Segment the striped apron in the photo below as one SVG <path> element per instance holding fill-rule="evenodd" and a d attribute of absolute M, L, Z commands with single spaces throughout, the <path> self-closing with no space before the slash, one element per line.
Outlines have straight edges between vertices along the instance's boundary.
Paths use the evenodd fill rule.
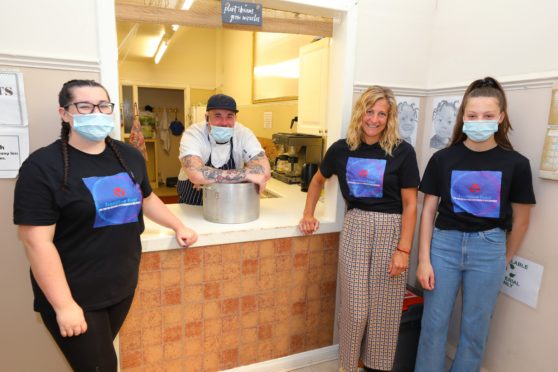
<path fill-rule="evenodd" d="M 183 203 L 191 205 L 203 205 L 203 194 L 201 189 L 195 189 L 193 183 L 189 180 L 179 180 L 177 184 L 177 192 L 179 196 L 179 203 Z M 231 143 L 230 150 L 229 159 L 223 166 L 215 169 L 225 170 L 236 169 L 235 164 L 233 156 L 233 142 L 231 138 L 230 145 Z M 205 166 L 213 167 L 211 163 L 211 153 L 208 160 Z"/>

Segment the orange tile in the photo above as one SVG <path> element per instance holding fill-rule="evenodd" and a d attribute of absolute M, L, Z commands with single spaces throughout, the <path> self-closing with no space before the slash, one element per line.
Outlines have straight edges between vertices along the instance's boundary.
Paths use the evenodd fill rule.
<path fill-rule="evenodd" d="M 223 279 L 226 280 L 230 280 L 240 278 L 241 274 L 241 265 L 240 261 L 236 262 L 227 262 L 223 264 Z"/>
<path fill-rule="evenodd" d="M 204 265 L 213 264 L 221 264 L 222 262 L 222 246 L 218 245 L 214 246 L 204 247 Z"/>
<path fill-rule="evenodd" d="M 235 263 L 239 263 L 241 259 L 241 244 L 233 243 L 235 244 L 231 244 L 223 245 L 222 248 L 222 260 L 224 263 L 229 262 Z"/>
<path fill-rule="evenodd" d="M 213 319 L 205 320 L 204 322 L 203 329 L 204 335 L 205 337 L 210 336 L 220 336 L 222 328 L 222 322 L 220 318 L 215 318 Z"/>
<path fill-rule="evenodd" d="M 128 316 L 125 321 L 120 331 L 121 334 L 125 334 L 141 330 L 142 324 L 142 313 L 137 312 L 133 314 Z"/>
<path fill-rule="evenodd" d="M 317 235 L 312 235 L 309 244 L 309 250 L 312 252 L 318 251 L 322 251 L 324 248 L 323 234 L 319 234 Z"/>
<path fill-rule="evenodd" d="M 181 286 L 182 276 L 181 274 L 183 272 L 179 269 L 166 269 L 161 272 L 161 283 L 162 287 L 168 287 Z"/>
<path fill-rule="evenodd" d="M 257 279 L 255 276 L 249 277 L 243 277 L 242 280 L 242 294 L 244 295 L 248 295 L 255 294 L 259 292 L 259 284 Z"/>
<path fill-rule="evenodd" d="M 245 343 L 251 344 L 258 341 L 258 328 L 254 327 L 252 328 L 246 328 L 241 330 L 241 344 L 247 344 Z"/>
<path fill-rule="evenodd" d="M 161 285 L 161 275 L 160 271 L 156 271 L 152 272 L 146 272 L 140 273 L 138 285 L 138 289 L 147 291 L 160 289 Z"/>
<path fill-rule="evenodd" d="M 246 313 L 241 315 L 241 324 L 242 328 L 246 328 L 255 327 L 258 325 L 258 320 L 259 316 L 258 312 L 254 311 L 252 312 Z"/>
<path fill-rule="evenodd" d="M 258 257 L 258 246 L 257 242 L 248 242 L 242 244 L 242 258 L 243 260 L 252 259 L 257 259 Z"/>
<path fill-rule="evenodd" d="M 271 339 L 273 336 L 273 326 L 270 324 L 266 324 L 268 325 L 260 325 L 258 328 L 258 339 L 261 340 Z"/>
<path fill-rule="evenodd" d="M 313 269 L 317 268 L 322 269 L 322 267 L 324 263 L 324 256 L 322 251 L 317 251 L 319 252 L 311 252 L 309 255 L 309 269 Z"/>
<path fill-rule="evenodd" d="M 165 372 L 163 365 L 164 363 L 160 361 L 154 364 L 146 364 L 140 369 L 126 369 L 125 372 Z"/>
<path fill-rule="evenodd" d="M 185 358 L 183 361 L 183 372 L 204 372 L 203 363 L 203 357 L 204 356 L 200 355 L 198 356 L 194 356 Z M 209 370 L 206 371 L 209 372 Z"/>
<path fill-rule="evenodd" d="M 327 281 L 335 281 L 337 278 L 337 265 L 335 264 L 333 265 L 324 266 L 322 280 Z"/>
<path fill-rule="evenodd" d="M 310 236 L 302 236 L 304 237 L 300 237 L 294 238 L 292 240 L 293 251 L 294 255 L 307 253 L 309 250 L 309 245 L 311 238 Z"/>
<path fill-rule="evenodd" d="M 293 303 L 291 309 L 291 315 L 304 315 L 305 313 L 306 307 L 306 303 L 305 301 L 301 301 L 299 302 Z"/>
<path fill-rule="evenodd" d="M 159 308 L 161 305 L 161 293 L 159 288 L 158 290 L 154 290 L 148 291 L 144 290 L 140 291 L 140 296 L 142 309 L 146 309 Z"/>
<path fill-rule="evenodd" d="M 287 336 L 280 336 L 282 337 L 277 337 L 273 339 L 273 345 L 272 354 L 273 358 L 278 358 L 283 357 L 289 354 L 290 342 L 290 338 Z"/>
<path fill-rule="evenodd" d="M 185 303 L 201 303 L 205 298 L 205 290 L 206 288 L 204 284 L 196 284 L 192 285 L 188 285 L 184 287 L 183 298 Z"/>
<path fill-rule="evenodd" d="M 222 297 L 227 298 L 233 297 L 237 297 L 241 296 L 242 292 L 241 289 L 241 280 L 239 279 L 235 279 L 233 280 L 226 280 L 223 282 L 222 289 Z"/>
<path fill-rule="evenodd" d="M 119 339 L 120 341 L 120 350 L 123 351 L 136 350 L 141 349 L 142 344 L 141 339 L 141 331 L 137 330 L 139 331 L 130 332 L 124 335 L 121 334 Z"/>
<path fill-rule="evenodd" d="M 174 249 L 172 250 L 161 251 L 160 254 L 161 267 L 164 271 L 164 269 L 173 269 L 180 268 L 182 264 L 184 249 Z"/>
<path fill-rule="evenodd" d="M 295 285 L 306 285 L 308 281 L 308 274 L 306 269 L 296 269 L 291 272 L 292 278 L 292 283 Z"/>
<path fill-rule="evenodd" d="M 245 276 L 253 275 L 257 274 L 258 268 L 258 260 L 256 259 L 244 259 L 242 262 L 242 275 Z"/>
<path fill-rule="evenodd" d="M 292 268 L 292 264 L 293 260 L 291 256 L 289 255 L 283 255 L 281 256 L 277 256 L 276 259 L 276 271 L 279 272 L 290 271 Z"/>
<path fill-rule="evenodd" d="M 151 253 L 146 253 L 142 254 L 140 264 L 140 272 L 153 271 L 161 270 L 159 269 L 161 268 L 160 261 L 160 254 L 157 252 L 149 252 Z"/>
<path fill-rule="evenodd" d="M 220 356 L 218 352 L 206 352 L 204 355 L 204 361 L 203 363 L 204 371 L 218 371 L 219 369 Z"/>
<path fill-rule="evenodd" d="M 183 310 L 184 308 L 184 320 L 187 322 L 197 321 L 202 320 L 203 316 L 203 304 L 199 303 L 191 303 L 189 304 L 185 304 Z"/>
<path fill-rule="evenodd" d="M 249 296 L 245 296 L 241 298 L 241 311 L 244 313 L 255 311 L 257 308 L 257 303 L 258 297 L 255 295 L 251 295 Z"/>
<path fill-rule="evenodd" d="M 178 305 L 173 306 L 165 306 L 161 308 L 162 316 L 162 324 L 167 326 L 170 325 L 182 323 L 184 310 L 182 306 Z"/>
<path fill-rule="evenodd" d="M 321 310 L 321 302 L 318 298 L 317 300 L 311 300 L 307 301 L 307 315 L 314 315 L 318 316 L 320 314 Z"/>
<path fill-rule="evenodd" d="M 220 369 L 222 370 L 229 369 L 237 365 L 238 365 L 238 348 L 229 348 L 231 349 L 222 350 L 220 353 Z"/>
<path fill-rule="evenodd" d="M 338 249 L 339 247 L 339 233 L 332 233 L 328 234 L 324 234 L 323 237 L 323 244 L 326 249 Z"/>
<path fill-rule="evenodd" d="M 282 321 L 278 321 L 273 324 L 273 334 L 276 336 L 285 336 L 289 335 L 289 322 L 288 320 L 284 320 Z"/>
<path fill-rule="evenodd" d="M 321 296 L 321 285 L 317 283 L 309 283 L 307 286 L 307 298 L 308 300 L 312 300 L 319 299 Z"/>
<path fill-rule="evenodd" d="M 305 317 L 301 315 L 296 315 L 298 316 L 292 316 L 290 320 L 290 334 L 297 334 L 304 333 L 306 329 L 306 321 Z"/>
<path fill-rule="evenodd" d="M 265 241 L 260 241 L 258 244 L 258 250 L 259 256 L 260 258 L 272 256 L 275 254 L 275 247 L 273 241 L 274 240 L 263 240 Z"/>
<path fill-rule="evenodd" d="M 258 292 L 268 292 L 274 290 L 277 285 L 276 280 L 276 275 L 272 274 L 274 275 L 261 275 L 258 281 Z"/>
<path fill-rule="evenodd" d="M 204 319 L 208 319 L 219 318 L 221 315 L 221 306 L 220 301 L 214 301 L 210 302 L 204 303 L 203 307 L 203 315 Z"/>
<path fill-rule="evenodd" d="M 173 342 L 182 340 L 182 325 L 178 325 L 178 326 L 167 327 L 163 329 L 163 341 L 165 344 L 169 342 Z"/>
<path fill-rule="evenodd" d="M 321 295 L 322 297 L 327 296 L 335 296 L 336 290 L 336 282 L 334 281 L 331 281 L 327 282 L 322 282 L 320 288 Z"/>
<path fill-rule="evenodd" d="M 122 369 L 130 368 L 139 367 L 143 365 L 143 356 L 141 351 L 133 350 L 129 351 L 125 351 L 120 354 L 120 360 Z"/>
<path fill-rule="evenodd" d="M 158 363 L 162 361 L 163 355 L 163 348 L 162 344 L 158 344 L 160 345 L 145 346 L 143 350 L 143 356 L 145 363 L 154 364 Z"/>
<path fill-rule="evenodd" d="M 306 317 L 306 327 L 308 330 L 317 329 L 320 325 L 321 319 L 320 315 L 316 314 L 307 314 Z"/>
<path fill-rule="evenodd" d="M 314 329 L 309 331 L 309 332 L 305 334 L 305 343 L 306 347 L 311 349 L 315 349 L 319 347 L 319 331 L 318 329 Z"/>
<path fill-rule="evenodd" d="M 311 284 L 316 283 L 321 283 L 323 275 L 323 268 L 310 268 L 308 272 L 307 279 L 307 283 Z"/>
<path fill-rule="evenodd" d="M 279 305 L 274 308 L 274 320 L 278 322 L 286 320 L 290 318 L 291 314 L 291 309 L 290 305 Z"/>
<path fill-rule="evenodd" d="M 229 332 L 225 332 L 225 330 L 224 329 L 221 335 L 221 348 L 228 348 L 237 347 L 240 342 L 240 331 L 236 330 L 233 330 Z"/>
<path fill-rule="evenodd" d="M 191 338 L 187 338 L 185 341 L 184 351 L 184 355 L 190 357 L 188 356 L 202 355 L 203 353 L 203 338 L 199 337 L 193 337 Z"/>
<path fill-rule="evenodd" d="M 300 286 L 293 286 L 291 289 L 290 298 L 292 303 L 298 302 L 307 300 L 306 299 L 306 286 L 302 286 L 298 285 Z"/>
<path fill-rule="evenodd" d="M 265 324 L 272 323 L 275 321 L 275 308 L 271 307 L 271 308 L 260 309 L 259 311 L 258 324 L 261 325 Z"/>
<path fill-rule="evenodd" d="M 231 331 L 240 329 L 240 316 L 237 314 L 232 316 L 224 317 L 221 320 L 221 324 L 222 330 L 229 330 Z"/>
<path fill-rule="evenodd" d="M 259 295 L 258 304 L 260 309 L 272 307 L 276 306 L 275 305 L 275 301 L 276 293 L 274 292 L 268 292 Z"/>
<path fill-rule="evenodd" d="M 255 363 L 258 361 L 258 344 L 256 343 L 250 343 L 252 344 L 240 345 L 239 350 L 239 365 L 247 365 Z"/>
<path fill-rule="evenodd" d="M 285 305 L 290 304 L 290 290 L 286 289 L 280 289 L 282 290 L 278 290 L 274 293 L 276 293 L 275 304 L 278 305 Z"/>
<path fill-rule="evenodd" d="M 292 238 L 284 238 L 282 239 L 276 239 L 274 240 L 275 250 L 275 254 L 278 255 L 290 255 L 292 251 Z"/>
<path fill-rule="evenodd" d="M 237 314 L 239 311 L 239 302 L 238 298 L 233 298 L 231 299 L 227 299 L 222 301 L 221 304 L 221 314 L 224 315 L 228 315 Z"/>
<path fill-rule="evenodd" d="M 308 253 L 297 253 L 299 254 L 295 254 L 294 258 L 293 267 L 298 268 L 307 268 L 309 255 Z"/>
<path fill-rule="evenodd" d="M 258 344 L 258 361 L 263 361 L 267 360 L 272 359 L 273 344 L 273 340 L 266 340 L 264 341 L 260 341 Z"/>
<path fill-rule="evenodd" d="M 321 305 L 321 314 L 330 314 L 334 312 L 335 308 L 335 297 L 324 297 L 320 299 Z"/>
<path fill-rule="evenodd" d="M 193 322 L 186 322 L 185 325 L 185 335 L 187 338 L 198 337 L 202 335 L 203 325 L 204 324 L 200 321 L 197 321 Z"/>
<path fill-rule="evenodd" d="M 215 351 L 221 349 L 221 340 L 222 340 L 221 336 L 217 336 L 211 335 L 205 337 L 203 341 L 204 343 L 203 345 L 204 349 L 204 353 Z"/>
<path fill-rule="evenodd" d="M 331 328 L 327 327 L 321 328 L 318 331 L 318 337 L 319 345 L 322 346 L 327 346 L 332 344 L 333 336 L 333 326 L 332 324 Z"/>
<path fill-rule="evenodd" d="M 195 268 L 185 269 L 184 275 L 184 279 L 183 280 L 185 285 L 196 284 L 202 283 L 204 279 L 204 272 L 203 267 L 197 267 Z"/>
<path fill-rule="evenodd" d="M 157 326 L 159 327 L 154 327 L 144 328 L 142 331 L 142 346 L 161 345 L 162 343 L 162 330 L 161 326 Z"/>
<path fill-rule="evenodd" d="M 151 327 L 160 326 L 162 322 L 162 312 L 160 308 L 158 309 L 151 310 L 145 311 L 142 315 L 142 327 L 144 328 Z"/>
<path fill-rule="evenodd" d="M 220 263 L 209 263 L 211 264 L 206 264 L 204 267 L 204 282 L 222 280 L 223 278 L 223 265 Z"/>
<path fill-rule="evenodd" d="M 164 372 L 182 372 L 182 360 L 180 359 L 168 360 L 165 358 L 166 360 L 163 361 L 162 366 Z"/>
<path fill-rule="evenodd" d="M 189 269 L 202 267 L 203 263 L 203 248 L 189 248 L 184 251 L 184 256 L 183 254 L 184 262 L 184 267 L 186 271 Z"/>
<path fill-rule="evenodd" d="M 338 250 L 336 249 L 329 249 L 324 251 L 324 265 L 331 265 L 337 267 L 338 261 Z"/>
<path fill-rule="evenodd" d="M 262 276 L 267 275 L 271 275 L 275 273 L 276 265 L 275 261 L 275 257 L 271 257 L 261 258 L 260 261 L 260 275 Z"/>
<path fill-rule="evenodd" d="M 163 290 L 163 295 L 162 304 L 165 305 L 176 305 L 181 304 L 182 300 L 182 292 L 181 287 L 168 287 Z"/>
<path fill-rule="evenodd" d="M 211 283 L 206 283 L 204 286 L 204 299 L 207 300 L 216 299 L 220 298 L 220 283 L 218 282 L 213 282 Z"/>
<path fill-rule="evenodd" d="M 296 353 L 298 353 L 304 351 L 305 347 L 305 335 L 303 334 L 300 334 L 296 335 L 291 335 L 290 342 L 290 348 L 289 350 L 291 354 Z"/>

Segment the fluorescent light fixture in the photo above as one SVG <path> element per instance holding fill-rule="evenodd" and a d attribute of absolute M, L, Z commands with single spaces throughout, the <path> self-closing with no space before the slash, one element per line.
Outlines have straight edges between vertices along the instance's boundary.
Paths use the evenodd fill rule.
<path fill-rule="evenodd" d="M 183 10 L 189 10 L 191 7 L 194 1 L 195 0 L 185 0 L 181 8 Z"/>
<path fill-rule="evenodd" d="M 254 68 L 254 75 L 260 77 L 278 77 L 296 79 L 299 77 L 299 58 L 294 59 L 270 65 L 258 66 Z"/>
<path fill-rule="evenodd" d="M 156 53 L 154 59 L 155 64 L 158 64 L 160 61 L 167 48 L 168 45 L 166 40 L 161 40 L 161 43 L 160 43 Z"/>

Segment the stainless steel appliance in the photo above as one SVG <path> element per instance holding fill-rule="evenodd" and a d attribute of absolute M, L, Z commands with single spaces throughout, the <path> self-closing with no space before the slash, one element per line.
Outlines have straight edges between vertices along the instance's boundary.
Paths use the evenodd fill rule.
<path fill-rule="evenodd" d="M 218 223 L 246 223 L 258 219 L 260 211 L 260 197 L 258 191 L 257 184 L 249 183 L 242 183 L 231 184 L 223 183 L 214 183 L 203 186 L 203 217 L 208 221 Z"/>
<path fill-rule="evenodd" d="M 323 138 L 320 136 L 298 133 L 276 133 L 272 135 L 272 140 L 278 150 L 278 155 L 276 160 L 274 169 L 272 171 L 272 177 L 289 184 L 294 184 L 301 183 L 301 171 L 305 163 L 320 163 L 322 158 Z"/>

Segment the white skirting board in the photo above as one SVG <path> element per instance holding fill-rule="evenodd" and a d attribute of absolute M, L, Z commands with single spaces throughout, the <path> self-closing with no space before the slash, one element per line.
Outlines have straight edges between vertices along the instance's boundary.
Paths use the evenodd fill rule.
<path fill-rule="evenodd" d="M 282 372 L 305 367 L 333 360 L 338 359 L 339 345 L 336 344 L 331 346 L 291 355 L 284 357 L 253 364 L 230 369 L 222 372 Z"/>

